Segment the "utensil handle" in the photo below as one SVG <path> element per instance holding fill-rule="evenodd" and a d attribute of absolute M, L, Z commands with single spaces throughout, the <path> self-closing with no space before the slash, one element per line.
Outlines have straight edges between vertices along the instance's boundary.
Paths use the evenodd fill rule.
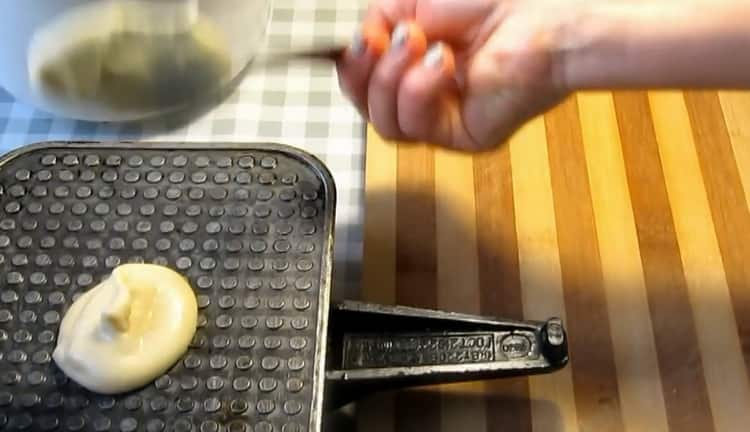
<path fill-rule="evenodd" d="M 347 47 L 344 45 L 332 45 L 307 48 L 297 48 L 288 50 L 265 52 L 259 54 L 256 58 L 252 60 L 252 65 L 261 65 L 266 66 L 283 65 L 291 61 L 298 60 L 318 60 L 336 62 L 342 57 Z"/>
<path fill-rule="evenodd" d="M 326 373 L 326 403 L 339 406 L 361 396 L 365 393 L 406 387 L 550 373 L 564 367 L 568 361 L 566 333 L 559 318 L 551 318 L 545 321 L 518 321 L 395 306 L 386 306 L 355 302 L 333 304 L 329 318 L 328 351 Z"/>

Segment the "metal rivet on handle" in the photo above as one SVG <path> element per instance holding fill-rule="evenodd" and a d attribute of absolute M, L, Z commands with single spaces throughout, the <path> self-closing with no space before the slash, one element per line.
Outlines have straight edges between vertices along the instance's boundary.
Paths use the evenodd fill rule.
<path fill-rule="evenodd" d="M 559 346 L 563 344 L 564 340 L 564 334 L 561 320 L 556 318 L 552 318 L 547 323 L 547 340 L 550 345 L 555 346 Z"/>

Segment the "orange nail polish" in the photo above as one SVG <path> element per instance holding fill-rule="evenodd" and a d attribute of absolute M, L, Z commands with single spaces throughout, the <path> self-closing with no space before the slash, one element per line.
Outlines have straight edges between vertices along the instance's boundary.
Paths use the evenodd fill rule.
<path fill-rule="evenodd" d="M 409 30 L 409 38 L 408 42 L 412 51 L 419 52 L 424 52 L 427 47 L 427 43 L 425 34 L 421 27 L 417 23 L 413 22 L 408 24 Z"/>
<path fill-rule="evenodd" d="M 390 37 L 387 31 L 379 26 L 368 25 L 362 29 L 362 34 L 368 47 L 375 55 L 381 55 L 388 49 Z"/>

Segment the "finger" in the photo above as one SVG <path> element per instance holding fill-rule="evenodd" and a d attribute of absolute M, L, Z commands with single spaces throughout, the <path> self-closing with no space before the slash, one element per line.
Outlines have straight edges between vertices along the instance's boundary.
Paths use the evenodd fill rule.
<path fill-rule="evenodd" d="M 430 47 L 421 63 L 414 66 L 405 74 L 399 90 L 398 101 L 399 108 L 398 115 L 399 127 L 410 141 L 422 141 L 457 148 L 470 148 L 474 146 L 474 142 L 466 132 L 461 116 L 458 94 L 454 78 L 455 62 L 453 51 L 443 43 L 436 43 Z"/>
<path fill-rule="evenodd" d="M 419 61 L 426 51 L 426 40 L 423 33 L 419 27 L 412 23 L 401 23 L 395 28 L 391 37 L 391 43 L 389 51 L 384 55 L 375 67 L 368 88 L 368 111 L 370 120 L 377 131 L 386 139 L 400 139 L 404 136 L 399 126 L 397 105 L 399 88 L 402 77 L 412 64 Z"/>
<path fill-rule="evenodd" d="M 363 117 L 367 118 L 367 90 L 369 81 L 375 66 L 389 44 L 389 37 L 387 33 L 377 26 L 364 26 L 362 30 L 356 33 L 350 46 L 336 65 L 339 85 L 343 92 L 352 102 Z"/>

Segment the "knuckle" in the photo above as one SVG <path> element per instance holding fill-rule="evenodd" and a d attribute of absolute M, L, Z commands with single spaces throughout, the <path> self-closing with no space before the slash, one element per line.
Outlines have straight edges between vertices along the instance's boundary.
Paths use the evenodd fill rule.
<path fill-rule="evenodd" d="M 373 125 L 378 134 L 382 138 L 389 141 L 394 141 L 401 140 L 405 137 L 401 133 L 392 129 L 379 127 L 377 125 Z"/>
<path fill-rule="evenodd" d="M 376 88 L 380 91 L 387 90 L 394 90 L 398 79 L 397 75 L 389 68 L 382 65 L 378 66 L 380 67 L 376 67 L 372 74 L 370 82 L 371 86 Z"/>
<path fill-rule="evenodd" d="M 401 129 L 405 135 L 415 140 L 422 141 L 429 139 L 435 127 L 434 116 L 434 107 L 428 106 L 427 101 L 420 95 L 414 92 L 407 91 L 404 88 L 399 97 L 398 121 Z"/>
<path fill-rule="evenodd" d="M 414 116 L 405 116 L 400 118 L 400 126 L 405 136 L 412 140 L 421 141 L 427 140 L 429 136 L 429 125 L 426 125 L 423 120 Z"/>

